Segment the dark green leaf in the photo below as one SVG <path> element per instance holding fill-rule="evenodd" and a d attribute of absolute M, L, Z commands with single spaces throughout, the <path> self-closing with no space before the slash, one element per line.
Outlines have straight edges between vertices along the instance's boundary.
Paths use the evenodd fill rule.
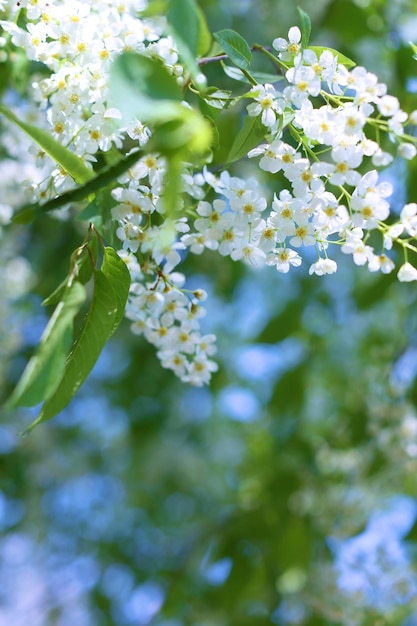
<path fill-rule="evenodd" d="M 94 172 L 85 165 L 84 161 L 73 152 L 61 144 L 52 137 L 49 132 L 20 120 L 12 111 L 2 104 L 0 104 L 0 113 L 4 115 L 8 120 L 16 125 L 22 130 L 43 150 L 71 176 L 77 183 L 82 184 L 94 178 Z"/>
<path fill-rule="evenodd" d="M 227 162 L 230 163 L 245 157 L 249 151 L 259 144 L 264 138 L 265 131 L 260 123 L 258 118 L 247 116 L 245 119 L 243 126 L 236 136 L 229 153 Z"/>
<path fill-rule="evenodd" d="M 249 46 L 245 39 L 232 29 L 226 29 L 218 31 L 212 36 L 219 42 L 225 52 L 233 63 L 241 69 L 245 70 L 249 68 L 252 58 L 252 54 Z"/>
<path fill-rule="evenodd" d="M 32 223 L 36 217 L 38 212 L 37 209 L 38 205 L 29 205 L 18 211 L 12 218 L 12 223 L 26 225 Z"/>
<path fill-rule="evenodd" d="M 311 21 L 309 15 L 299 7 L 296 8 L 299 14 L 301 26 L 301 43 L 303 48 L 307 47 L 310 38 L 311 30 Z"/>
<path fill-rule="evenodd" d="M 36 353 L 29 361 L 7 405 L 7 409 L 17 406 L 33 406 L 48 399 L 55 391 L 61 379 L 65 366 L 65 361 L 71 346 L 74 319 L 86 298 L 86 289 L 76 280 L 67 286 L 42 336 Z"/>
<path fill-rule="evenodd" d="M 102 200 L 100 192 L 76 217 L 76 221 L 90 221 L 100 216 L 101 208 L 101 202 Z"/>
<path fill-rule="evenodd" d="M 92 258 L 94 262 L 97 258 L 98 250 L 97 238 L 93 237 L 87 245 L 83 245 L 75 250 L 71 257 L 71 267 L 70 274 L 72 274 L 76 277 L 77 281 L 84 285 L 91 279 L 93 269 Z M 67 276 L 62 282 L 42 303 L 43 306 L 47 306 L 56 305 L 63 296 L 71 276 Z"/>
<path fill-rule="evenodd" d="M 10 63 L 3 63 L 2 71 L 0 74 L 0 96 L 10 87 L 11 78 L 13 70 L 13 64 L 9 62 Z"/>

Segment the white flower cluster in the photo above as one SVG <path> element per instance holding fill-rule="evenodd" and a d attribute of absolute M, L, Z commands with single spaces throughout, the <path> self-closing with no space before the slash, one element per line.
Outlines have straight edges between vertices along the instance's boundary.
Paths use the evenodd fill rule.
<path fill-rule="evenodd" d="M 277 184 L 281 189 L 268 209 L 266 199 L 258 193 L 256 180 L 246 182 L 231 177 L 225 172 L 211 185 L 222 197 L 211 204 L 200 201 L 194 226 L 196 232 L 182 237 L 182 241 L 195 253 L 201 252 L 204 246 L 229 255 L 235 260 L 242 258 L 257 266 L 264 264 L 273 265 L 281 272 L 288 272 L 291 266 L 299 266 L 302 261 L 299 251 L 302 246 L 315 246 L 319 259 L 310 265 L 309 273 L 319 275 L 335 273 L 337 262 L 327 257 L 329 243 L 338 244 L 345 254 L 351 254 L 356 265 L 367 265 L 370 271 L 392 272 L 396 264 L 385 252 L 392 249 L 394 240 L 404 248 L 405 260 L 398 273 L 399 281 L 417 280 L 417 271 L 407 260 L 407 250 L 417 251 L 410 241 L 417 232 L 417 204 L 407 204 L 401 212 L 400 221 L 388 226 L 386 222 L 390 215 L 390 206 L 387 199 L 392 193 L 392 184 L 380 181 L 376 168 L 390 164 L 394 157 L 382 150 L 376 139 L 378 133 L 385 133 L 398 147 L 398 155 L 409 160 L 416 155 L 415 138 L 405 135 L 404 124 L 417 122 L 417 111 L 409 117 L 401 109 L 397 98 L 387 94 L 385 85 L 378 82 L 376 76 L 359 66 L 350 71 L 327 49 L 318 56 L 313 50 L 302 50 L 300 29 L 292 27 L 287 40 L 278 37 L 272 44 L 278 52 L 278 61 L 285 70 L 286 86 L 279 91 L 271 84 L 254 86 L 249 94 L 255 101 L 247 107 L 249 116 L 259 116 L 270 140 L 248 152 L 249 158 L 260 157 L 259 167 L 268 173 L 277 174 Z M 379 242 L 373 236 L 371 246 L 370 237 L 375 232 L 380 233 Z M 291 126 L 290 131 L 282 124 L 285 118 Z"/>
<path fill-rule="evenodd" d="M 399 281 L 417 280 L 417 270 L 408 262 L 407 251 L 417 252 L 411 241 L 417 233 L 417 203 L 404 206 L 398 223 L 388 225 L 392 184 L 380 181 L 377 169 L 390 163 L 393 157 L 379 146 L 382 133 L 398 146 L 398 155 L 409 160 L 416 155 L 415 139 L 404 131 L 406 125 L 417 123 L 417 111 L 408 116 L 375 75 L 358 66 L 350 71 L 329 49 L 320 53 L 302 48 L 300 29 L 292 27 L 287 39 L 279 38 L 272 43 L 278 54 L 273 58 L 285 75 L 285 86 L 280 91 L 272 84 L 256 84 L 245 96 L 253 101 L 247 106 L 248 116 L 259 117 L 265 129 L 266 142 L 249 151 L 248 158 L 259 158 L 259 167 L 270 175 L 276 175 L 276 192 L 270 204 L 255 177 L 244 180 L 224 171 L 218 177 L 205 169 L 201 173 L 190 170 L 183 174 L 184 202 L 188 215 L 195 213 L 190 225 L 180 205 L 176 217 L 164 215 L 163 190 L 167 168 L 164 158 L 157 154 L 146 154 L 121 178 L 112 193 L 115 204 L 111 215 L 118 224 L 117 235 L 123 248 L 120 252 L 132 272 L 132 286 L 127 311 L 134 332 L 140 332 L 157 347 L 159 359 L 183 380 L 198 385 L 206 383 L 218 366 L 208 358 L 215 353 L 214 335 L 202 335 L 198 323 L 205 310 L 198 304 L 205 293 L 185 289 L 184 277 L 175 270 L 187 251 L 197 255 L 208 249 L 255 266 L 272 265 L 281 273 L 302 264 L 301 248 L 316 248 L 317 260 L 310 265 L 310 274 L 324 275 L 336 272 L 336 262 L 328 257 L 328 244 L 336 244 L 359 265 L 367 265 L 370 271 L 392 272 L 395 263 L 387 253 L 395 243 L 403 248 L 405 260 L 398 273 Z M 110 0 L 25 2 L 27 21 L 25 27 L 16 25 L 17 3 L 8 3 L 7 18 L 0 23 L 13 45 L 23 49 L 29 59 L 42 62 L 51 72 L 32 83 L 33 110 L 28 111 L 45 128 L 92 167 L 99 152 L 108 152 L 111 148 L 123 151 L 123 139 L 129 138 L 145 149 L 152 131 L 135 118 L 125 127 L 120 127 L 121 112 L 108 105 L 109 68 L 113 59 L 122 52 L 131 51 L 162 60 L 171 73 L 186 85 L 178 52 L 162 18 L 143 18 L 139 15 L 146 2 L 129 0 L 119 5 Z M 43 183 L 30 185 L 33 200 L 47 200 L 73 186 L 73 181 L 38 148 L 32 148 L 37 164 L 43 168 Z"/>
<path fill-rule="evenodd" d="M 202 335 L 199 329 L 199 318 L 205 315 L 205 310 L 198 303 L 206 297 L 204 290 L 196 290 L 188 294 L 182 289 L 185 279 L 184 275 L 174 272 L 170 274 L 162 273 L 156 266 L 153 273 L 150 268 L 146 276 L 146 282 L 133 282 L 126 313 L 127 317 L 133 321 L 132 331 L 137 334 L 143 334 L 149 342 L 156 346 L 158 358 L 163 366 L 173 371 L 182 380 L 198 386 L 209 382 L 212 373 L 218 369 L 217 364 L 208 358 L 217 351 L 214 342 L 216 338 L 213 334 Z"/>
<path fill-rule="evenodd" d="M 185 276 L 172 270 L 181 262 L 180 251 L 186 247 L 177 239 L 180 234 L 188 232 L 189 228 L 183 216 L 174 221 L 167 219 L 158 225 L 153 225 L 153 218 L 160 217 L 164 209 L 161 201 L 162 177 L 165 171 L 164 159 L 149 155 L 140 160 L 117 180 L 123 185 L 113 190 L 112 195 L 118 204 L 112 209 L 112 217 L 120 223 L 116 234 L 123 243 L 123 249 L 119 253 L 131 271 L 132 283 L 126 314 L 132 322 L 132 332 L 142 335 L 158 349 L 157 353 L 163 366 L 172 370 L 181 380 L 199 386 L 208 382 L 212 372 L 217 370 L 217 364 L 208 358 L 215 353 L 214 335 L 202 335 L 199 328 L 199 319 L 205 315 L 205 309 L 198 303 L 206 298 L 206 293 L 200 289 L 190 292 L 184 288 Z"/>

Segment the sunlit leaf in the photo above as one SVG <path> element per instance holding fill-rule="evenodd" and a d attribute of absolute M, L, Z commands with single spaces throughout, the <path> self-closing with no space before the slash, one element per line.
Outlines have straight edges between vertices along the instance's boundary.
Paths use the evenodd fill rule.
<path fill-rule="evenodd" d="M 141 11 L 141 17 L 154 17 L 158 15 L 162 15 L 166 14 L 168 4 L 168 0 L 151 0 L 143 11 Z"/>
<path fill-rule="evenodd" d="M 84 161 L 73 152 L 54 139 L 49 132 L 35 126 L 22 121 L 10 110 L 4 105 L 0 103 L 0 113 L 17 126 L 23 131 L 46 153 L 65 171 L 78 183 L 82 184 L 92 179 L 95 175 L 93 171 L 85 165 Z"/>

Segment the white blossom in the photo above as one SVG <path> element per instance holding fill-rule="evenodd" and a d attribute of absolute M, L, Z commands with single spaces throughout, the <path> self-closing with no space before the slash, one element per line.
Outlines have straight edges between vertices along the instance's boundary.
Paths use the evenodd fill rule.
<path fill-rule="evenodd" d="M 399 282 L 409 282 L 417 280 L 417 269 L 409 263 L 405 262 L 399 269 L 397 274 Z"/>

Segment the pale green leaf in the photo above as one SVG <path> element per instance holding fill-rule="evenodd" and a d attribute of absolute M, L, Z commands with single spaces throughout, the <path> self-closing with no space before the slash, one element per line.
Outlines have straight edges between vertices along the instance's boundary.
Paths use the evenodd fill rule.
<path fill-rule="evenodd" d="M 219 42 L 223 50 L 232 62 L 241 69 L 245 70 L 249 68 L 252 58 L 252 54 L 249 46 L 245 39 L 232 29 L 224 29 L 213 34 L 214 38 Z"/>
<path fill-rule="evenodd" d="M 0 104 L 0 113 L 17 126 L 23 131 L 46 153 L 65 171 L 78 183 L 82 184 L 92 179 L 95 175 L 93 171 L 85 165 L 84 161 L 73 152 L 54 139 L 47 131 L 22 121 L 10 110 L 2 104 Z"/>

